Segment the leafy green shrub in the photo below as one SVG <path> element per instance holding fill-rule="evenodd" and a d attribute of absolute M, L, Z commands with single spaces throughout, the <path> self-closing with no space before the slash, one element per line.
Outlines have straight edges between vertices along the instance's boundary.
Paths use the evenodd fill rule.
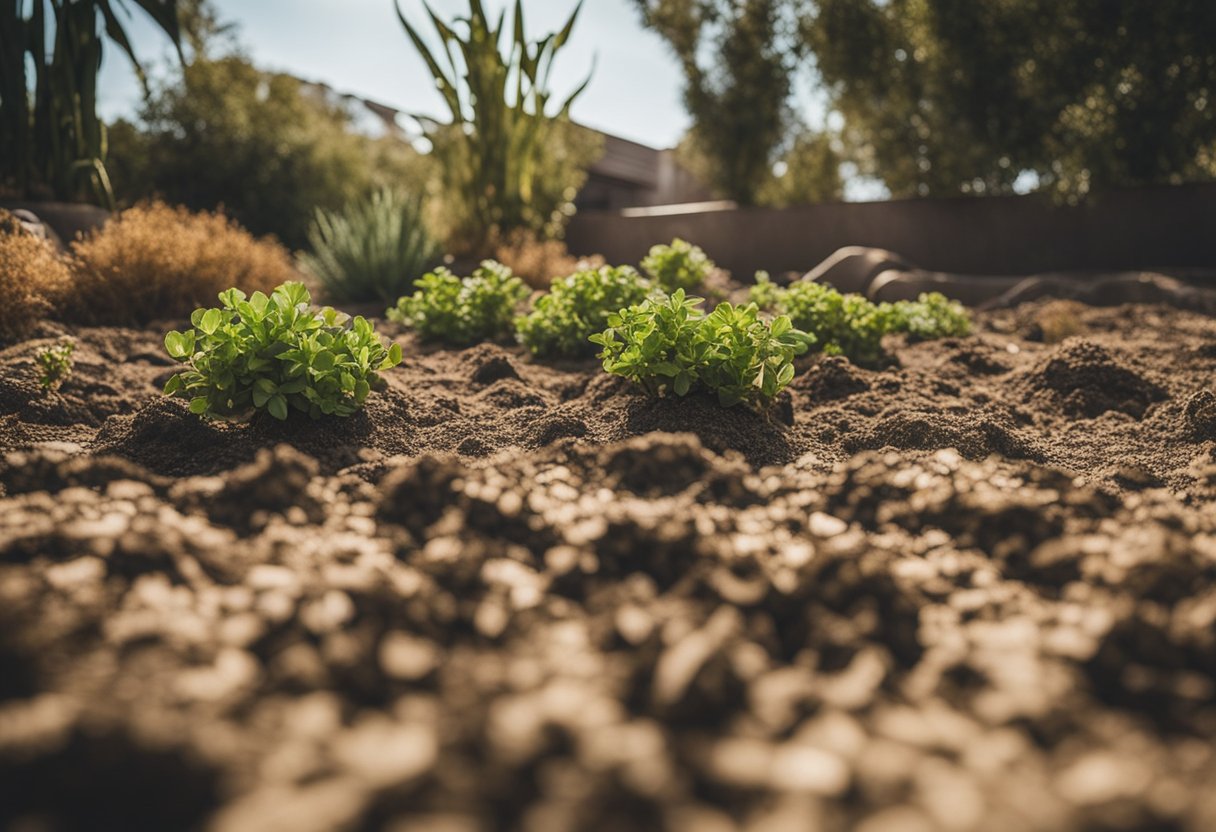
<path fill-rule="evenodd" d="M 907 332 L 914 338 L 924 340 L 940 338 L 965 336 L 971 333 L 971 321 L 969 313 L 961 303 L 951 300 L 938 292 L 920 294 L 917 301 L 900 301 L 892 304 L 894 319 L 893 325 L 894 331 Z"/>
<path fill-rule="evenodd" d="M 44 392 L 56 389 L 72 374 L 73 362 L 72 356 L 75 350 L 75 343 L 70 340 L 65 340 L 57 345 L 49 347 L 39 352 L 36 356 L 36 360 L 39 370 L 39 383 Z"/>
<path fill-rule="evenodd" d="M 681 288 L 669 297 L 659 300 L 651 298 L 610 316 L 608 329 L 590 339 L 603 348 L 600 354 L 605 371 L 628 378 L 651 394 L 661 396 L 673 391 L 679 397 L 697 389 L 715 393 L 723 407 L 743 403 L 762 409 L 794 378 L 793 357 L 806 351 L 813 339 L 805 333 L 794 329 L 788 317 L 780 316 L 768 324 L 759 318 L 759 309 L 753 304 L 739 308 L 723 302 L 707 317 L 700 309 L 701 298 L 687 298 Z"/>
<path fill-rule="evenodd" d="M 840 293 L 828 285 L 812 281 L 797 281 L 784 289 L 770 282 L 766 275 L 760 274 L 749 296 L 752 302 L 778 313 L 788 315 L 795 326 L 814 335 L 819 348 L 827 354 L 841 354 L 858 363 L 873 363 L 882 356 L 881 337 L 892 328 L 893 316 L 889 305 L 876 305 L 860 295 Z"/>
<path fill-rule="evenodd" d="M 485 340 L 499 340 L 510 334 L 516 306 L 528 296 L 528 290 L 509 268 L 488 259 L 470 277 L 460 278 L 442 266 L 418 280 L 416 291 L 411 295 L 399 299 L 396 308 L 387 310 L 387 317 L 417 331 L 424 340 L 442 341 L 455 345 L 466 345 Z"/>
<path fill-rule="evenodd" d="M 221 308 L 197 309 L 191 319 L 193 330 L 168 332 L 164 340 L 169 355 L 189 368 L 173 376 L 165 386 L 165 394 L 189 398 L 191 412 L 212 417 L 241 418 L 256 410 L 265 410 L 276 419 L 285 420 L 292 408 L 316 419 L 323 415 L 349 416 L 362 407 L 371 390 L 381 383 L 379 372 L 398 365 L 402 358 L 400 345 L 388 345 L 361 316 L 353 319 L 330 308 L 312 309 L 310 294 L 302 283 L 284 283 L 268 297 L 260 291 L 249 297 L 236 288 L 220 293 Z"/>
<path fill-rule="evenodd" d="M 553 284 L 550 292 L 537 300 L 531 313 L 516 320 L 516 328 L 520 341 L 535 354 L 541 356 L 578 356 L 592 353 L 594 349 L 589 337 L 604 330 L 611 314 L 643 301 L 652 290 L 650 283 L 629 266 L 605 267 L 580 271 Z"/>
<path fill-rule="evenodd" d="M 643 260 L 641 265 L 644 272 L 666 291 L 673 292 L 678 289 L 690 290 L 700 285 L 715 267 L 714 263 L 708 258 L 703 250 L 677 237 L 670 245 L 657 245 L 651 248 L 647 257 Z"/>
<path fill-rule="evenodd" d="M 300 259 L 305 268 L 320 280 L 330 298 L 339 301 L 379 301 L 390 302 L 404 294 L 438 259 L 439 250 L 427 231 L 422 216 L 422 201 L 390 189 L 381 189 L 368 197 L 348 204 L 340 211 L 317 210 L 308 234 L 312 252 L 301 255 Z"/>

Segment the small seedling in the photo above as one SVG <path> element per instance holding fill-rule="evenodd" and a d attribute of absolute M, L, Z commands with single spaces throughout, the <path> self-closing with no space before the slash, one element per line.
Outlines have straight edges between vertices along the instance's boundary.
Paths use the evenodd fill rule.
<path fill-rule="evenodd" d="M 652 293 L 652 284 L 628 266 L 606 267 L 581 271 L 554 283 L 550 291 L 537 300 L 531 313 L 516 320 L 516 328 L 519 339 L 534 355 L 575 357 L 594 353 L 594 347 L 588 338 L 607 327 L 609 316 L 627 307 L 639 303 Z"/>
<path fill-rule="evenodd" d="M 511 333 L 516 308 L 528 295 L 528 288 L 504 265 L 487 260 L 469 277 L 461 279 L 445 268 L 441 267 L 419 279 L 415 293 L 398 299 L 397 306 L 386 311 L 387 317 L 417 331 L 424 340 L 445 342 L 459 347 L 485 340 L 501 340 Z"/>
<path fill-rule="evenodd" d="M 371 391 L 382 383 L 379 373 L 402 362 L 401 346 L 387 343 L 362 316 L 353 319 L 328 307 L 318 310 L 310 306 L 311 297 L 303 284 L 288 282 L 277 287 L 269 297 L 258 291 L 247 299 L 242 291 L 232 288 L 220 294 L 221 308 L 197 309 L 191 317 L 192 331 L 167 333 L 164 344 L 170 356 L 189 367 L 168 380 L 164 393 L 189 398 L 191 412 L 204 416 L 237 419 L 262 409 L 278 420 L 286 420 L 291 409 L 318 418 L 323 415 L 349 416 L 362 407 Z"/>
<path fill-rule="evenodd" d="M 688 297 L 679 289 L 667 299 L 650 299 L 610 316 L 608 329 L 590 339 L 603 348 L 600 357 L 607 372 L 625 377 L 655 396 L 673 393 L 681 397 L 696 389 L 715 393 L 723 407 L 743 403 L 763 410 L 794 377 L 793 358 L 807 350 L 813 339 L 805 333 L 794 329 L 788 317 L 780 316 L 768 324 L 761 320 L 757 306 L 735 307 L 728 303 L 719 304 L 708 317 L 700 310 L 701 298 Z"/>
<path fill-rule="evenodd" d="M 649 254 L 642 262 L 642 269 L 660 287 L 669 293 L 681 289 L 689 291 L 701 285 L 715 267 L 702 249 L 678 238 L 669 245 L 657 245 L 651 248 Z"/>
<path fill-rule="evenodd" d="M 36 355 L 36 359 L 39 369 L 39 384 L 44 391 L 56 390 L 71 375 L 73 368 L 73 354 L 75 350 L 75 343 L 70 340 L 64 340 L 57 345 L 46 348 Z"/>

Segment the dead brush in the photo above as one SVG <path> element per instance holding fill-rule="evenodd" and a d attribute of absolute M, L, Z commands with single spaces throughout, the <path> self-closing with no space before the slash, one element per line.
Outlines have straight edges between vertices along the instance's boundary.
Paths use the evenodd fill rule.
<path fill-rule="evenodd" d="M 14 342 L 27 335 L 37 324 L 51 312 L 68 291 L 71 284 L 71 275 L 68 267 L 52 243 L 31 234 L 8 212 L 0 210 L 0 343 Z"/>
<path fill-rule="evenodd" d="M 534 289 L 547 290 L 554 281 L 586 269 L 596 269 L 604 265 L 603 258 L 598 256 L 580 259 L 571 255 L 564 242 L 557 240 L 540 240 L 532 233 L 522 229 L 500 237 L 495 241 L 493 259 L 507 266 L 529 286 Z"/>
<path fill-rule="evenodd" d="M 269 294 L 279 284 L 300 280 L 288 250 L 270 238 L 258 239 L 222 214 L 195 213 L 156 202 L 133 207 L 112 218 L 104 227 L 71 245 L 75 286 L 61 309 L 61 317 L 72 322 L 97 325 L 142 325 L 156 319 L 187 318 L 195 308 L 211 305 L 220 292 L 236 287 L 249 294 L 259 290 Z"/>

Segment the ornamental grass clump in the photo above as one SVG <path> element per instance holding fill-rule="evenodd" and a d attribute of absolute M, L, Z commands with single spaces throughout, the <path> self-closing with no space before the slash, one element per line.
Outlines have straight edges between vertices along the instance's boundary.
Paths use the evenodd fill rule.
<path fill-rule="evenodd" d="M 73 243 L 73 289 L 62 310 L 64 320 L 93 325 L 141 325 L 157 320 L 187 317 L 194 310 L 231 286 L 250 294 L 256 291 L 271 292 L 275 286 L 300 279 L 287 249 L 271 239 L 258 239 L 222 214 L 196 213 L 158 203 L 139 205 L 114 216 L 104 227 Z"/>
<path fill-rule="evenodd" d="M 363 317 L 351 318 L 330 308 L 311 308 L 309 292 L 302 283 L 285 283 L 268 296 L 260 291 L 248 297 L 236 288 L 220 293 L 221 308 L 196 309 L 191 318 L 193 330 L 167 333 L 164 344 L 170 356 L 188 367 L 171 378 L 164 388 L 166 395 L 188 398 L 191 412 L 199 415 L 237 420 L 261 410 L 281 421 L 293 410 L 316 418 L 326 415 L 350 416 L 363 406 L 371 391 L 383 384 L 379 374 L 402 361 L 401 345 L 387 343 Z"/>
<path fill-rule="evenodd" d="M 605 267 L 583 270 L 552 284 L 551 291 L 538 299 L 530 313 L 517 319 L 516 329 L 519 339 L 533 354 L 543 357 L 577 357 L 593 354 L 595 350 L 589 337 L 606 329 L 610 316 L 625 308 L 641 302 L 654 291 L 652 284 L 629 266 Z"/>
<path fill-rule="evenodd" d="M 793 358 L 807 350 L 814 339 L 793 327 L 788 317 L 781 316 L 768 323 L 760 319 L 756 304 L 739 307 L 721 303 L 708 315 L 701 311 L 702 298 L 686 297 L 683 290 L 676 290 L 669 298 L 651 298 L 610 316 L 608 329 L 590 339 L 602 347 L 600 357 L 607 372 L 629 379 L 652 395 L 663 396 L 672 393 L 681 397 L 695 391 L 713 392 L 723 406 L 743 404 L 764 410 L 794 377 Z"/>
<path fill-rule="evenodd" d="M 442 266 L 421 278 L 413 294 L 399 299 L 395 308 L 386 311 L 387 318 L 417 331 L 422 340 L 444 342 L 458 347 L 482 341 L 503 340 L 511 334 L 516 308 L 529 294 L 528 287 L 506 267 L 494 261 L 486 260 L 470 277 L 460 278 Z"/>
<path fill-rule="evenodd" d="M 668 292 L 673 292 L 678 289 L 689 291 L 701 285 L 716 267 L 702 249 L 683 240 L 677 238 L 669 245 L 657 245 L 651 248 L 648 255 L 641 263 L 642 270 L 663 289 Z"/>
<path fill-rule="evenodd" d="M 329 299 L 346 302 L 373 301 L 391 302 L 410 289 L 416 280 L 439 261 L 439 249 L 424 225 L 422 200 L 388 189 L 383 189 L 338 211 L 317 210 L 308 234 L 312 252 L 301 255 L 300 260 L 306 270 L 320 280 Z"/>

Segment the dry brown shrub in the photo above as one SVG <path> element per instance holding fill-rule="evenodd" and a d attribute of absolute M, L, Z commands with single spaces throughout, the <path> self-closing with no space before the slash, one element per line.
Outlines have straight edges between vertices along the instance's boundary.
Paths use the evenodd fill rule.
<path fill-rule="evenodd" d="M 51 311 L 65 294 L 71 282 L 70 270 L 54 244 L 31 234 L 8 212 L 0 210 L 0 343 L 9 343 L 20 339 Z"/>
<path fill-rule="evenodd" d="M 535 289 L 547 290 L 552 282 L 582 269 L 604 266 L 603 258 L 596 256 L 580 259 L 571 256 L 562 240 L 540 240 L 527 231 L 520 230 L 503 237 L 494 246 L 494 259 L 507 266 L 530 286 Z"/>
<path fill-rule="evenodd" d="M 185 318 L 197 307 L 215 305 L 219 293 L 234 286 L 248 293 L 259 290 L 268 292 L 285 281 L 301 279 L 287 250 L 272 239 L 258 239 L 221 214 L 197 213 L 152 202 L 126 210 L 109 221 L 104 227 L 72 244 L 76 286 L 61 313 L 65 319 L 79 323 L 113 325 L 141 325 L 157 319 Z"/>

